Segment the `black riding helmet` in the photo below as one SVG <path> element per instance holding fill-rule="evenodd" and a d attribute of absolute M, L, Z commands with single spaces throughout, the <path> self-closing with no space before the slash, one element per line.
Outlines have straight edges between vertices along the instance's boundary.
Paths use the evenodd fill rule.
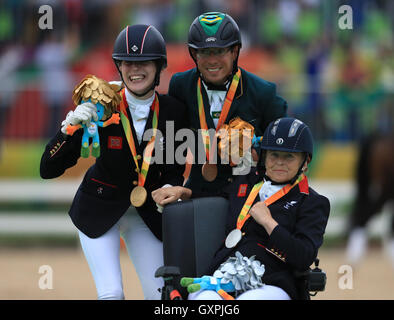
<path fill-rule="evenodd" d="M 191 25 L 188 34 L 188 40 L 189 52 L 192 58 L 195 62 L 197 64 L 191 52 L 191 48 L 195 49 L 212 48 L 210 47 L 223 48 L 231 47 L 235 45 L 239 45 L 238 54 L 237 58 L 234 62 L 233 69 L 233 74 L 237 73 L 239 52 L 242 45 L 241 38 L 241 34 L 238 26 L 232 17 L 227 14 L 219 12 L 209 12 L 201 15 L 196 18 Z"/>
<path fill-rule="evenodd" d="M 154 82 L 150 88 L 143 94 L 137 94 L 133 92 L 136 96 L 142 96 L 159 85 L 160 79 L 160 74 L 161 70 L 167 67 L 167 60 L 166 45 L 162 35 L 154 26 L 140 24 L 138 25 L 128 26 L 120 32 L 115 42 L 112 57 L 124 84 L 125 82 L 119 68 L 119 63 L 122 61 L 155 61 L 157 69 Z"/>
<path fill-rule="evenodd" d="M 305 162 L 312 159 L 313 153 L 313 139 L 312 134 L 308 126 L 298 119 L 289 117 L 285 118 L 281 118 L 274 121 L 269 124 L 264 133 L 261 145 L 260 155 L 258 165 L 260 174 L 265 174 L 265 158 L 266 150 L 273 150 L 287 152 L 298 152 L 305 153 L 305 158 L 296 175 L 289 183 L 294 183 L 295 181 L 302 172 L 302 168 Z"/>

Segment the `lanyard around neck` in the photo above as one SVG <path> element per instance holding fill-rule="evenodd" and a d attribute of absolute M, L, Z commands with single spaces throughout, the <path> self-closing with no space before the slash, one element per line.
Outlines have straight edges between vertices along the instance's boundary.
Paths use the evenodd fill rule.
<path fill-rule="evenodd" d="M 210 146 L 210 139 L 208 130 L 208 126 L 206 121 L 205 112 L 202 94 L 201 89 L 201 79 L 199 76 L 197 83 L 197 98 L 199 115 L 200 125 L 202 135 L 207 159 L 209 162 Z M 237 72 L 233 77 L 231 84 L 227 93 L 225 99 L 221 114 L 219 118 L 218 123 L 216 129 L 216 133 L 221 127 L 226 119 L 236 92 L 237 87 L 240 80 L 241 72 L 239 68 Z"/>
<path fill-rule="evenodd" d="M 259 191 L 264 183 L 264 179 L 258 183 L 254 185 L 238 217 L 237 222 L 237 229 L 241 230 L 244 224 L 250 216 L 249 211 Z M 284 196 L 294 187 L 304 179 L 307 177 L 303 174 L 301 174 L 296 181 L 292 184 L 288 184 L 279 190 L 263 202 L 268 206 L 275 202 Z"/>
<path fill-rule="evenodd" d="M 159 112 L 159 102 L 158 97 L 156 93 L 151 108 L 153 107 L 154 113 L 153 112 L 152 124 L 153 134 L 144 151 L 143 158 L 143 162 L 140 170 L 138 162 L 138 156 L 131 128 L 130 120 L 128 119 L 127 110 L 128 106 L 125 93 L 125 88 L 121 92 L 122 99 L 120 105 L 120 116 L 122 124 L 128 143 L 136 168 L 138 175 L 138 185 L 143 187 L 147 176 L 154 147 L 154 144 L 157 132 Z"/>

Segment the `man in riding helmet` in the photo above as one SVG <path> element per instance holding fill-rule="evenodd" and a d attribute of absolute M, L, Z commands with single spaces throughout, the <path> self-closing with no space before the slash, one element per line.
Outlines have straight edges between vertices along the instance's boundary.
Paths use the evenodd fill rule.
<path fill-rule="evenodd" d="M 196 64 L 195 68 L 173 75 L 169 87 L 169 94 L 187 105 L 191 129 L 195 132 L 196 141 L 200 139 L 198 129 L 209 129 L 218 130 L 225 124 L 237 117 L 253 126 L 255 136 L 261 136 L 269 123 L 277 118 L 285 116 L 287 111 L 287 102 L 277 95 L 275 84 L 262 79 L 238 66 L 238 60 L 242 43 L 239 29 L 235 21 L 227 14 L 219 12 L 210 12 L 198 16 L 191 25 L 188 36 L 188 45 L 190 56 Z M 194 163 L 187 184 L 192 190 L 214 193 L 233 180 L 234 168 L 229 164 L 218 164 L 213 179 L 205 179 L 203 163 L 197 163 L 198 155 L 207 151 L 200 141 L 194 156 Z"/>

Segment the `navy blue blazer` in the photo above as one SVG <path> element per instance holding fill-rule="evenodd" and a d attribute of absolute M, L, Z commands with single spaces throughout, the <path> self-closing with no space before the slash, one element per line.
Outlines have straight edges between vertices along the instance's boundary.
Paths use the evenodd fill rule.
<path fill-rule="evenodd" d="M 244 255 L 250 257 L 254 255 L 265 267 L 265 272 L 262 279 L 263 283 L 280 287 L 287 292 L 292 299 L 299 299 L 294 271 L 304 271 L 309 268 L 317 256 L 319 247 L 323 244 L 323 237 L 327 223 L 330 210 L 329 200 L 309 187 L 306 180 L 304 180 L 283 197 L 269 206 L 272 217 L 279 223 L 269 236 L 264 228 L 251 217 L 246 222 L 242 229 L 245 234 L 236 246 L 230 249 L 225 247 L 224 243 L 215 255 L 211 265 L 206 274 L 211 274 L 229 257 L 235 255 L 235 250 Z M 226 235 L 236 227 L 236 222 L 240 212 L 252 188 L 261 179 L 255 168 L 247 176 L 240 176 L 224 190 L 224 195 L 229 199 L 229 211 L 226 229 Z M 253 203 L 260 201 L 259 195 Z"/>
<path fill-rule="evenodd" d="M 101 236 L 115 224 L 130 206 L 130 194 L 138 177 L 135 164 L 121 123 L 119 125 L 113 124 L 105 128 L 99 127 L 101 154 L 87 171 L 72 203 L 69 214 L 75 226 L 89 237 L 94 238 Z M 157 208 L 151 196 L 152 191 L 166 184 L 177 185 L 182 185 L 184 181 L 183 173 L 185 168 L 184 164 L 172 163 L 166 159 L 166 149 L 172 147 L 174 151 L 183 141 L 174 142 L 172 137 L 166 133 L 166 122 L 173 121 L 175 131 L 184 128 L 188 127 L 187 111 L 184 105 L 172 97 L 165 95 L 159 95 L 159 115 L 158 128 L 163 136 L 162 140 L 157 134 L 155 149 L 161 148 L 163 156 L 162 164 L 154 163 L 150 165 L 145 184 L 148 194 L 147 200 L 143 206 L 136 208 L 139 214 L 156 237 L 161 240 L 162 234 L 161 214 L 157 212 Z M 78 130 L 73 136 L 64 137 L 60 130 L 49 142 L 42 156 L 40 166 L 40 174 L 42 178 L 47 179 L 59 177 L 69 168 L 75 165 L 80 157 L 82 130 Z M 140 146 L 131 120 L 131 126 L 138 154 L 142 155 L 148 141 L 142 141 Z M 153 113 L 151 109 L 146 125 L 145 131 L 151 128 Z M 141 169 L 142 159 L 139 159 L 139 166 Z M 129 120 L 131 116 L 127 108 Z M 152 158 L 157 154 L 154 150 Z"/>

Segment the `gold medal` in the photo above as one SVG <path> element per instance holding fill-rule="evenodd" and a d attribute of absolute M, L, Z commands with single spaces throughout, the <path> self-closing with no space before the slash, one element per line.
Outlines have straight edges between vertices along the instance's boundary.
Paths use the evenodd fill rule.
<path fill-rule="evenodd" d="M 127 101 L 125 97 L 125 90 L 124 88 L 121 94 L 122 99 L 119 106 L 120 114 L 120 118 L 122 125 L 130 150 L 135 167 L 134 169 L 138 176 L 138 185 L 132 191 L 130 195 L 130 202 L 135 207 L 140 207 L 146 202 L 147 196 L 147 192 L 144 186 L 147 176 L 154 147 L 157 130 L 159 114 L 159 104 L 158 95 L 156 94 L 152 104 L 153 110 L 152 124 L 153 134 L 144 151 L 143 157 L 137 154 L 136 147 L 131 129 L 133 124 L 129 119 L 126 111 L 128 107 Z M 142 157 L 142 165 L 138 162 Z"/>
<path fill-rule="evenodd" d="M 130 199 L 131 203 L 134 207 L 138 207 L 142 206 L 145 202 L 147 198 L 147 192 L 145 188 L 141 186 L 137 186 L 135 187 L 134 187 L 130 195 Z"/>
<path fill-rule="evenodd" d="M 217 165 L 212 163 L 207 162 L 203 165 L 202 170 L 202 174 L 205 180 L 209 182 L 211 182 L 215 180 L 218 172 Z"/>
<path fill-rule="evenodd" d="M 115 90 L 116 89 L 104 80 L 96 77 L 93 75 L 87 75 L 74 89 L 72 99 L 75 105 L 80 104 L 82 100 L 88 101 L 90 99 L 93 104 L 101 103 L 109 113 L 109 111 L 112 113 L 116 111 L 118 106 L 121 101 L 121 97 L 119 93 Z"/>

